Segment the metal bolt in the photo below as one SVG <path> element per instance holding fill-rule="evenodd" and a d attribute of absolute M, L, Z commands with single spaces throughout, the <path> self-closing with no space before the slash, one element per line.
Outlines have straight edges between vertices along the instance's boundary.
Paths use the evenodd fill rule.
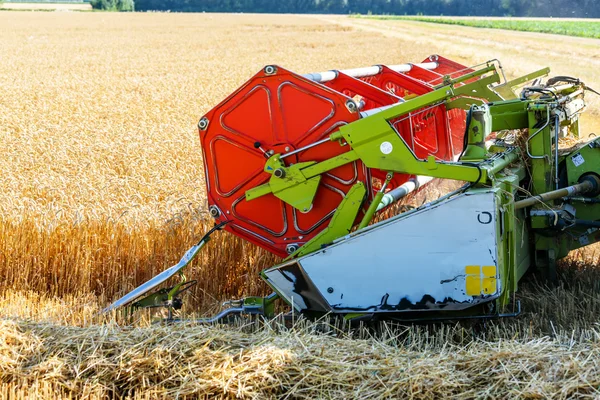
<path fill-rule="evenodd" d="M 220 215 L 220 211 L 215 205 L 209 207 L 209 214 L 214 218 L 218 218 Z"/>
<path fill-rule="evenodd" d="M 299 249 L 299 245 L 294 243 L 295 244 L 289 244 L 286 246 L 286 250 L 287 254 L 291 255 Z"/>
<path fill-rule="evenodd" d="M 331 294 L 331 293 L 335 292 L 334 291 L 333 287 L 328 287 L 327 290 L 327 292 Z"/>
<path fill-rule="evenodd" d="M 347 100 L 346 102 L 346 106 L 349 111 L 353 113 L 357 111 L 357 107 L 356 103 L 352 100 Z"/>
<path fill-rule="evenodd" d="M 280 168 L 279 168 L 274 171 L 274 175 L 278 178 L 284 178 L 286 174 L 284 169 Z"/>
<path fill-rule="evenodd" d="M 264 68 L 264 70 L 265 74 L 270 75 L 275 74 L 277 71 L 276 67 L 271 65 L 269 65 Z"/>
<path fill-rule="evenodd" d="M 202 117 L 198 123 L 198 128 L 201 130 L 206 130 L 207 126 L 208 128 L 209 121 L 206 117 Z"/>
<path fill-rule="evenodd" d="M 312 210 L 313 206 L 313 204 L 311 204 L 310 207 L 306 208 L 303 208 L 303 209 L 299 211 L 304 214 L 310 212 Z"/>

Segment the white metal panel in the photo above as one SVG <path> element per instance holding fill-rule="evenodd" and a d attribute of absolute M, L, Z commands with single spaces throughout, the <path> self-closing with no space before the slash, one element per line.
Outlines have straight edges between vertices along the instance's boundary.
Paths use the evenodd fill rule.
<path fill-rule="evenodd" d="M 284 271 L 275 270 L 267 274 L 270 284 L 278 288 L 279 291 L 290 304 L 298 311 L 305 310 L 307 307 L 302 296 L 295 292 L 295 285 L 297 278 L 288 272 Z"/>
<path fill-rule="evenodd" d="M 176 274 L 189 264 L 203 246 L 208 241 L 203 239 L 200 243 L 191 247 L 183 256 L 178 263 L 167 269 L 136 288 L 104 309 L 102 312 L 105 313 L 129 304 L 138 298 L 152 290 Z"/>
<path fill-rule="evenodd" d="M 437 303 L 447 302 L 448 308 L 465 308 L 478 300 L 465 293 L 465 267 L 470 265 L 497 266 L 496 224 L 497 214 L 494 192 L 490 191 L 474 194 L 464 194 L 391 222 L 382 224 L 361 234 L 352 236 L 325 249 L 302 258 L 300 263 L 321 294 L 335 310 L 397 311 L 401 301 L 415 304 L 432 298 Z"/>

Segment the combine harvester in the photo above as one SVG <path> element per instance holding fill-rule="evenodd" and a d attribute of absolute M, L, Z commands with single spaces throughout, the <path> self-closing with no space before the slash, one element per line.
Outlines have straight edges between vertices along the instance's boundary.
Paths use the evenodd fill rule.
<path fill-rule="evenodd" d="M 559 149 L 558 140 L 566 136 L 579 139 L 578 116 L 584 109 L 585 84 L 574 78 L 558 77 L 542 81 L 549 72 L 547 68 L 506 83 L 497 60 L 469 68 L 439 56 L 432 56 L 420 63 L 370 67 L 299 75 L 277 66 L 267 66 L 198 121 L 205 171 L 210 215 L 218 222 L 213 230 L 221 228 L 287 259 L 262 271 L 261 276 L 275 293 L 266 297 L 250 297 L 235 301 L 209 322 L 240 314 L 274 316 L 274 300 L 281 298 L 295 311 L 309 316 L 336 315 L 352 320 L 375 319 L 421 320 L 498 317 L 517 314 L 521 307 L 514 303 L 510 313 L 505 313 L 520 279 L 533 266 L 551 280 L 556 275 L 556 262 L 570 251 L 600 240 L 600 139 L 581 142 L 569 149 Z M 105 309 L 165 307 L 170 311 L 181 306 L 179 294 L 194 282 L 186 281 L 181 271 L 208 241 L 211 231 L 176 264 Z M 435 178 L 462 181 L 464 186 L 432 202 L 374 223 L 375 215 Z M 177 273 L 182 280 L 173 287 L 148 293 Z M 517 94 L 514 89 L 531 81 Z"/>

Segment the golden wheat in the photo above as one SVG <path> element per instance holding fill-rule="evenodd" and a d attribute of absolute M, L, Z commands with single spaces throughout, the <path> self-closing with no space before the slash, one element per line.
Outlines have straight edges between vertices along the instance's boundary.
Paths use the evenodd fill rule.
<path fill-rule="evenodd" d="M 195 124 L 198 118 L 266 64 L 279 64 L 301 73 L 332 68 L 421 60 L 431 53 L 440 53 L 468 64 L 483 61 L 474 55 L 469 59 L 452 47 L 410 45 L 412 38 L 401 40 L 325 22 L 310 17 L 284 16 L 129 14 L 0 13 L 2 31 L 0 73 L 4 85 L 0 94 L 0 213 L 2 234 L 0 268 L 6 287 L 41 290 L 56 294 L 92 291 L 114 298 L 176 261 L 181 254 L 207 227 L 203 170 Z M 196 296 L 236 296 L 250 288 L 243 283 L 274 259 L 229 237 L 211 244 L 210 255 L 200 260 L 205 273 L 196 276 L 202 281 Z M 521 60 L 503 60 L 521 71 Z M 594 85 L 595 72 L 580 77 Z M 504 44 L 497 49 L 505 53 Z"/>
<path fill-rule="evenodd" d="M 0 213 L 2 232 L 0 272 L 5 287 L 46 291 L 57 294 L 93 291 L 114 299 L 172 263 L 207 229 L 204 178 L 196 122 L 205 113 L 265 65 L 273 62 L 302 73 L 341 66 L 355 66 L 423 59 L 428 51 L 407 52 L 398 48 L 393 39 L 384 40 L 370 53 L 355 50 L 368 47 L 372 41 L 360 32 L 304 17 L 278 16 L 130 14 L 90 14 L 0 13 L 2 32 L 0 74 L 4 83 L 0 97 Z M 212 243 L 201 263 L 205 273 L 197 275 L 194 269 L 189 275 L 200 280 L 195 297 L 237 296 L 257 288 L 256 272 L 273 261 L 272 257 L 230 237 Z"/>

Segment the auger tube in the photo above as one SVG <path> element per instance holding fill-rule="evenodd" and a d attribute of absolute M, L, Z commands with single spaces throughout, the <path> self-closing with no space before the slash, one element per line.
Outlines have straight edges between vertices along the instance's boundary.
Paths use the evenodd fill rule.
<path fill-rule="evenodd" d="M 377 113 L 385 110 L 395 106 L 398 103 L 394 104 L 393 104 L 385 106 L 374 108 L 368 110 L 362 111 L 360 113 L 361 118 L 364 118 Z"/>
<path fill-rule="evenodd" d="M 407 182 L 385 194 L 382 198 L 376 210 L 379 211 L 384 208 L 390 205 L 404 197 L 417 189 L 421 186 L 429 182 L 434 178 L 425 176 L 417 176 L 411 179 Z"/>

